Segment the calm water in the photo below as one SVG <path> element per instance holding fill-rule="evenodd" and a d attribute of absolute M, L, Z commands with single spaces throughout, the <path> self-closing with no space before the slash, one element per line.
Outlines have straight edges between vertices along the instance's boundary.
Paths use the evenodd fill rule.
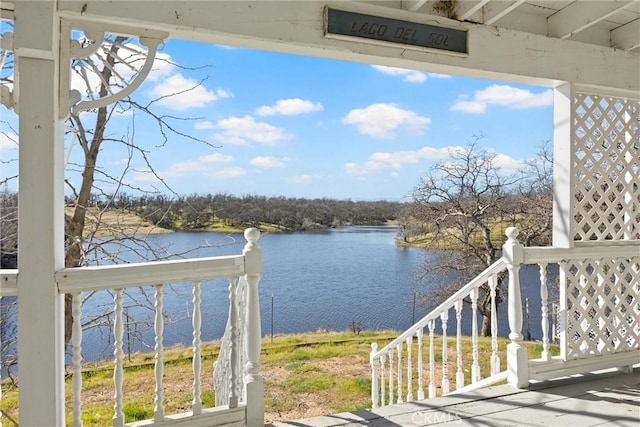
<path fill-rule="evenodd" d="M 259 241 L 264 254 L 264 270 L 260 283 L 260 291 L 263 335 L 270 335 L 272 314 L 274 333 L 294 333 L 321 329 L 348 330 L 352 321 L 360 322 L 366 330 L 405 329 L 412 324 L 413 294 L 415 290 L 424 291 L 429 284 L 415 282 L 414 276 L 431 252 L 413 248 L 398 248 L 394 243 L 396 229 L 392 227 L 348 227 L 324 231 L 286 234 L 264 234 Z M 149 236 L 153 243 L 166 248 L 168 253 L 176 253 L 201 245 L 211 245 L 196 252 L 191 256 L 211 256 L 240 253 L 245 242 L 241 234 L 226 236 L 216 233 L 180 233 Z M 192 338 L 190 314 L 191 287 L 188 283 L 165 288 L 164 311 L 167 315 L 164 344 L 189 343 Z M 226 281 L 202 283 L 202 340 L 217 339 L 223 334 L 228 312 L 228 294 Z M 111 356 L 111 337 L 107 328 L 95 328 L 88 331 L 83 338 L 83 355 L 86 360 Z M 125 351 L 147 350 L 154 344 L 150 322 L 130 322 L 125 334 Z M 136 307 L 129 308 L 125 313 L 125 319 L 152 319 L 153 313 L 148 307 L 153 292 L 147 287 L 148 294 L 134 294 Z M 83 309 L 86 318 L 113 306 L 112 296 L 105 292 L 94 296 Z M 534 336 L 539 334 L 539 316 L 532 316 Z M 531 294 L 536 302 L 537 285 L 528 291 L 525 280 L 524 295 Z M 523 277 L 535 277 L 539 273 L 535 270 L 524 270 Z M 426 310 L 418 306 L 415 315 L 417 319 L 426 314 Z M 505 322 L 501 320 L 501 334 L 506 334 Z M 531 308 L 534 315 L 539 311 L 539 306 Z M 506 319 L 506 314 L 500 313 L 500 319 Z M 506 303 L 501 305 L 501 312 L 506 308 Z M 128 337 L 132 343 L 127 349 Z"/>

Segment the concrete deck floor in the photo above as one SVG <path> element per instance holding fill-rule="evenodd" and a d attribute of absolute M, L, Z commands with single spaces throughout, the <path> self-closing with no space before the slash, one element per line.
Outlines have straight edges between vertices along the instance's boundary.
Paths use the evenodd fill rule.
<path fill-rule="evenodd" d="M 558 426 L 572 427 L 601 426 L 619 426 L 640 427 L 640 372 L 637 368 L 632 374 L 606 374 L 590 375 L 533 385 L 529 390 L 516 390 L 507 385 L 494 386 L 468 393 L 380 408 L 270 424 L 274 427 L 286 427 L 373 426 L 378 427 L 409 426 L 413 427 L 440 424 L 456 426 Z"/>

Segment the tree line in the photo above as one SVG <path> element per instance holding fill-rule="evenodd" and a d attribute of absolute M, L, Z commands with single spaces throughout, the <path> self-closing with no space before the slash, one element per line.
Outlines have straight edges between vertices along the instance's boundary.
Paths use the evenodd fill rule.
<path fill-rule="evenodd" d="M 195 231 L 208 229 L 217 224 L 233 228 L 256 227 L 266 224 L 275 226 L 284 231 L 299 231 L 316 228 L 327 228 L 348 225 L 378 225 L 397 219 L 405 203 L 386 201 L 358 201 L 323 198 L 308 199 L 304 198 L 272 197 L 257 195 L 248 195 L 238 196 L 227 194 L 193 194 L 186 196 L 173 197 L 145 194 L 137 196 L 121 193 L 114 196 L 94 197 L 90 202 L 101 210 L 107 206 L 133 213 L 158 226 L 166 229 Z"/>

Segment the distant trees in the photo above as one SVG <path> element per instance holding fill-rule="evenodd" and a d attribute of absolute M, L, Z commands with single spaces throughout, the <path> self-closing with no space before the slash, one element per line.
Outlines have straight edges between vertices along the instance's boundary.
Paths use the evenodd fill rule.
<path fill-rule="evenodd" d="M 150 195 L 113 197 L 99 198 L 96 204 L 100 206 L 108 203 L 111 208 L 126 210 L 134 213 L 160 227 L 176 230 L 198 230 L 207 229 L 215 220 L 226 226 L 239 228 L 250 227 L 258 227 L 262 224 L 269 224 L 287 231 L 297 231 L 313 228 L 327 228 L 350 224 L 369 225 L 376 225 L 397 219 L 405 203 L 382 201 L 362 201 L 338 200 L 325 198 L 317 199 L 274 197 L 255 195 L 236 196 L 222 193 L 216 194 L 177 196 L 170 198 L 164 195 Z"/>
<path fill-rule="evenodd" d="M 524 243 L 547 244 L 551 227 L 550 158 L 548 147 L 544 146 L 539 159 L 528 164 L 526 173 L 504 174 L 500 171 L 497 155 L 479 146 L 478 139 L 463 149 L 452 150 L 447 158 L 439 162 L 422 178 L 412 193 L 414 204 L 411 210 L 404 211 L 423 228 L 418 231 L 429 243 L 429 247 L 448 250 L 445 256 L 436 256 L 421 272 L 421 276 L 434 275 L 443 279 L 443 286 L 429 291 L 429 301 L 441 301 L 502 256 L 500 250 L 505 238 L 504 231 L 508 226 L 516 225 L 523 231 Z M 482 287 L 477 310 L 483 315 L 482 335 L 490 335 L 491 303 L 489 290 L 486 286 Z M 497 302 L 501 302 L 504 291 L 501 279 L 497 291 Z M 411 221 L 404 220 L 407 231 L 411 228 Z M 409 240 L 410 233 L 402 238 Z"/>

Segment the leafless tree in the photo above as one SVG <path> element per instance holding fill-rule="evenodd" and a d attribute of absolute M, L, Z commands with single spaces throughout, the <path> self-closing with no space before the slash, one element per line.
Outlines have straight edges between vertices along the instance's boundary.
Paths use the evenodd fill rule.
<path fill-rule="evenodd" d="M 437 277 L 442 284 L 428 291 L 430 301 L 441 301 L 498 259 L 503 238 L 504 218 L 503 208 L 519 180 L 518 176 L 502 174 L 498 166 L 496 154 L 479 147 L 479 137 L 465 148 L 450 150 L 448 158 L 439 162 L 423 177 L 413 191 L 413 200 L 422 206 L 420 220 L 425 223 L 432 247 L 444 249 L 446 253 L 435 257 L 424 268 L 420 276 Z M 491 301 L 489 289 L 486 284 L 481 289 L 477 310 L 483 315 L 482 335 L 490 335 Z M 499 284 L 497 291 L 496 303 L 501 302 L 504 284 Z"/>
<path fill-rule="evenodd" d="M 156 145 L 161 148 L 172 138 L 180 138 L 209 145 L 207 141 L 196 138 L 182 131 L 177 124 L 185 120 L 197 119 L 162 115 L 155 112 L 155 104 L 166 96 L 152 100 L 145 104 L 135 99 L 133 95 L 110 105 L 92 110 L 82 114 L 71 114 L 66 123 L 71 144 L 78 144 L 82 152 L 81 161 L 69 160 L 66 166 L 67 174 L 65 181 L 71 195 L 66 197 L 65 224 L 65 266 L 74 268 L 92 263 L 109 262 L 131 262 L 122 258 L 123 253 L 137 254 L 140 259 L 165 259 L 168 255 L 148 241 L 137 229 L 124 229 L 121 224 L 103 221 L 103 216 L 124 191 L 140 194 L 168 194 L 178 196 L 157 172 L 149 158 L 147 149 L 136 138 L 136 125 L 139 117 L 144 117 L 147 122 L 155 123 L 158 133 Z M 126 60 L 127 73 L 135 75 L 135 71 L 145 55 L 141 48 L 138 52 L 127 37 L 113 36 L 103 40 L 82 39 L 81 43 L 103 43 L 90 64 L 77 59 L 72 65 L 72 70 L 87 83 L 87 93 L 93 98 L 101 98 L 118 91 L 128 83 L 126 75 L 117 71 Z M 116 145 L 124 147 L 129 155 L 121 170 L 115 175 L 100 163 L 100 154 Z M 157 179 L 156 184 L 151 191 L 136 186 L 127 177 L 131 173 L 134 159 L 141 159 L 147 171 Z M 17 215 L 3 211 L 3 254 L 11 241 L 17 241 L 14 231 L 12 240 L 5 237 L 17 221 Z M 71 295 L 65 295 L 65 343 L 70 342 L 73 320 L 71 313 Z M 90 328 L 110 325 L 111 317 L 107 313 L 83 320 L 83 327 Z M 124 110 L 131 121 L 124 132 L 109 124 L 115 116 L 122 116 Z M 142 294 L 131 303 L 138 307 L 153 309 L 153 302 Z M 91 79 L 87 78 L 87 73 L 94 73 L 96 87 L 89 87 Z M 8 80 L 6 66 L 12 62 L 5 62 L 3 80 Z M 85 302 L 94 295 L 90 293 L 83 296 Z M 186 91 L 197 88 L 201 82 Z M 174 253 L 170 256 L 187 255 Z M 16 177 L 8 177 L 7 182 Z"/>
<path fill-rule="evenodd" d="M 551 244 L 551 237 L 552 225 L 553 155 L 550 141 L 546 141 L 541 146 L 535 159 L 527 161 L 522 173 L 523 177 L 518 187 L 511 212 L 511 222 L 519 228 L 519 238 L 525 246 L 543 246 Z"/>

